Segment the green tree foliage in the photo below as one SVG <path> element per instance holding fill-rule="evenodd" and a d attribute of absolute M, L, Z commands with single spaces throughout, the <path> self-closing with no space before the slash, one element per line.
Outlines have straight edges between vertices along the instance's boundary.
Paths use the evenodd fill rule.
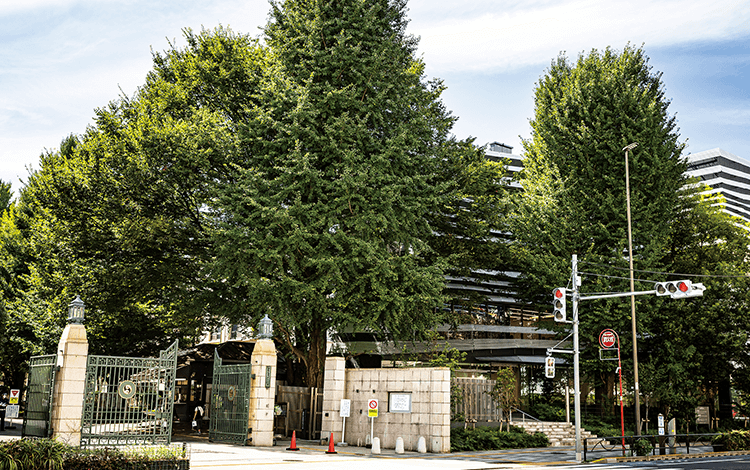
<path fill-rule="evenodd" d="M 443 83 L 424 79 L 424 65 L 415 56 L 417 40 L 405 33 L 405 1 L 274 2 L 264 44 L 222 28 L 197 33 L 185 30 L 186 47 L 153 54 L 154 67 L 134 97 L 121 97 L 96 111 L 95 122 L 83 134 L 66 137 L 57 152 L 46 152 L 21 195 L 16 221 L 27 279 L 19 292 L 38 300 L 57 326 L 62 326 L 67 303 L 78 293 L 85 300 L 92 353 L 153 354 L 176 337 L 194 336 L 208 323 L 230 320 L 253 327 L 264 313 L 269 313 L 287 352 L 304 364 L 307 384 L 320 384 L 327 331 L 349 328 L 374 332 L 389 338 L 416 339 L 443 318 L 444 268 L 463 276 L 500 255 L 494 237 L 504 187 L 501 164 L 486 161 L 470 141 L 457 141 L 448 135 L 454 120 L 440 100 Z"/>
<path fill-rule="evenodd" d="M 730 379 L 734 379 L 734 385 L 740 390 L 747 389 L 747 383 L 743 381 L 743 371 L 748 370 L 750 319 L 746 313 L 750 305 L 750 282 L 747 277 L 750 267 L 747 252 L 750 241 L 750 231 L 745 223 L 721 210 L 724 200 L 717 195 L 686 194 L 682 201 L 679 216 L 675 221 L 666 261 L 672 272 L 696 274 L 704 277 L 692 278 L 706 286 L 703 297 L 686 300 L 659 300 L 659 307 L 646 321 L 646 328 L 650 333 L 643 346 L 648 352 L 645 379 L 663 406 L 671 409 L 675 415 L 689 422 L 694 420 L 694 406 L 708 402 L 713 406 L 717 401 L 721 404 L 723 418 L 731 419 Z"/>
<path fill-rule="evenodd" d="M 431 229 L 427 219 L 444 205 L 449 186 L 439 178 L 444 158 L 458 146 L 447 135 L 454 121 L 439 99 L 444 86 L 438 81 L 425 81 L 422 64 L 416 57 L 417 39 L 406 34 L 405 0 L 295 1 L 273 2 L 271 18 L 264 32 L 273 61 L 268 67 L 259 97 L 263 105 L 252 109 L 252 118 L 242 132 L 242 150 L 249 158 L 238 167 L 238 181 L 223 187 L 218 214 L 216 275 L 235 290 L 237 299 L 228 317 L 270 315 L 283 342 L 305 366 L 307 384 L 321 385 L 326 332 L 355 327 L 395 338 L 411 338 L 442 319 L 435 313 L 442 300 L 443 279 L 440 263 L 426 263 Z"/>
<path fill-rule="evenodd" d="M 582 54 L 574 64 L 561 55 L 538 83 L 535 93 L 536 106 L 531 139 L 524 142 L 526 160 L 521 182 L 525 190 L 516 201 L 510 223 L 517 240 L 514 247 L 528 274 L 521 287 L 527 299 L 547 307 L 552 287 L 569 285 L 571 253 L 578 253 L 583 292 L 629 292 L 624 157 L 623 147 L 635 141 L 640 145 L 629 153 L 630 182 L 636 291 L 653 289 L 653 282 L 668 280 L 662 273 L 676 273 L 669 278 L 690 278 L 707 286 L 704 298 L 678 300 L 640 296 L 636 304 L 643 394 L 653 403 L 683 419 L 691 419 L 695 404 L 728 391 L 729 378 L 737 365 L 747 361 L 746 287 L 748 232 L 716 206 L 717 201 L 699 196 L 700 185 L 688 184 L 674 117 L 669 115 L 660 74 L 652 72 L 642 48 L 626 47 L 620 52 L 609 49 Z M 622 351 L 632 351 L 629 301 L 621 299 L 582 302 L 580 309 L 582 344 L 594 345 L 582 354 L 584 370 L 602 387 L 611 384 L 612 364 L 595 356 L 598 332 L 607 327 L 619 331 Z M 625 376 L 632 376 L 632 357 L 624 353 Z"/>
<path fill-rule="evenodd" d="M 32 251 L 33 260 L 47 299 L 62 297 L 66 303 L 79 293 L 87 304 L 87 324 L 93 351 L 123 354 L 153 354 L 177 336 L 197 334 L 216 294 L 205 268 L 212 247 L 205 206 L 212 200 L 214 182 L 230 177 L 229 163 L 237 157 L 236 130 L 256 90 L 264 53 L 254 40 L 221 28 L 196 34 L 186 29 L 187 47 L 154 54 L 154 68 L 133 98 L 123 97 L 96 111 L 95 123 L 81 137 L 71 136 L 62 143 L 59 151 L 42 155 L 40 170 L 32 174 L 22 194 L 20 207 Z"/>
<path fill-rule="evenodd" d="M 516 397 L 516 389 L 517 383 L 516 376 L 512 368 L 508 367 L 498 369 L 495 382 L 492 389 L 489 393 L 495 402 L 499 405 L 503 412 L 506 419 L 508 432 L 510 432 L 510 420 L 513 407 L 518 406 L 518 401 Z"/>
<path fill-rule="evenodd" d="M 521 179 L 524 190 L 516 201 L 509 222 L 517 241 L 514 248 L 527 274 L 521 285 L 523 296 L 549 310 L 551 288 L 569 285 L 571 254 L 578 253 L 584 292 L 629 292 L 627 277 L 628 259 L 624 147 L 635 141 L 640 145 L 629 154 L 634 262 L 636 270 L 664 271 L 669 262 L 665 258 L 672 232 L 672 225 L 680 211 L 680 190 L 686 181 L 683 174 L 687 166 L 681 156 L 684 145 L 679 142 L 675 118 L 670 116 L 660 73 L 652 72 L 643 49 L 628 45 L 621 51 L 610 49 L 581 54 L 574 63 L 563 55 L 553 62 L 535 88 L 535 113 L 531 123 L 532 137 L 524 142 L 525 164 Z M 580 308 L 582 342 L 595 345 L 600 331 L 608 327 L 620 332 L 623 351 L 630 350 L 630 307 L 625 299 L 585 302 Z M 607 383 L 606 377 L 612 373 L 611 363 L 599 361 L 593 348 L 593 354 L 584 355 L 586 369 L 592 377 L 602 377 L 597 386 Z M 644 320 L 657 308 L 653 299 L 637 301 L 639 331 L 644 331 Z M 652 284 L 637 284 L 636 290 L 650 289 Z"/>
<path fill-rule="evenodd" d="M 5 182 L 0 180 L 0 212 L 8 210 L 11 204 L 12 196 L 12 187 L 10 182 Z"/>
<path fill-rule="evenodd" d="M 39 285 L 39 278 L 34 271 L 29 269 L 27 243 L 17 225 L 17 210 L 12 206 L 0 216 L 0 373 L 3 383 L 15 387 L 21 387 L 24 381 L 26 370 L 26 358 L 31 355 L 44 353 L 53 350 L 61 331 L 47 304 L 37 294 L 36 289 Z"/>

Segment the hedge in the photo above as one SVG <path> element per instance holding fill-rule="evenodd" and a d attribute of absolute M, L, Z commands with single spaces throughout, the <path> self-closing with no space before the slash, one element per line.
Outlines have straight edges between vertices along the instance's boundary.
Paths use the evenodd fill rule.
<path fill-rule="evenodd" d="M 471 451 L 544 447 L 549 446 L 549 441 L 546 435 L 540 432 L 532 434 L 526 433 L 522 428 L 512 427 L 510 432 L 503 431 L 499 428 L 489 427 L 478 427 L 475 429 L 467 429 L 459 428 L 451 429 L 451 451 Z"/>
<path fill-rule="evenodd" d="M 113 448 L 83 449 L 48 439 L 21 439 L 0 443 L 0 470 L 189 470 L 189 459 L 186 448 L 174 447 L 143 447 L 117 449 Z"/>

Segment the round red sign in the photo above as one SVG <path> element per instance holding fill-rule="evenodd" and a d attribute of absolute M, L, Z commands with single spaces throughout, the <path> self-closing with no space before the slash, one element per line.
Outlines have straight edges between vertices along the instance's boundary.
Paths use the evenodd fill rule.
<path fill-rule="evenodd" d="M 377 409 L 378 407 L 378 401 L 376 400 L 370 400 L 368 405 L 370 409 Z"/>
<path fill-rule="evenodd" d="M 602 331 L 599 338 L 600 346 L 605 349 L 610 349 L 614 347 L 617 343 L 617 336 L 615 332 L 611 329 L 607 329 Z"/>

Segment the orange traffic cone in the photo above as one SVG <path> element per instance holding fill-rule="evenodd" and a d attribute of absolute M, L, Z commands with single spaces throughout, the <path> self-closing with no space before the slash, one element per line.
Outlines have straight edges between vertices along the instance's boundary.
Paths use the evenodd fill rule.
<path fill-rule="evenodd" d="M 296 431 L 293 431 L 293 434 L 290 447 L 285 450 L 294 451 L 299 451 L 300 449 L 296 447 Z"/>
<path fill-rule="evenodd" d="M 333 433 L 331 432 L 329 440 L 329 446 L 328 451 L 325 452 L 328 454 L 337 454 L 337 453 L 334 449 L 334 440 Z"/>

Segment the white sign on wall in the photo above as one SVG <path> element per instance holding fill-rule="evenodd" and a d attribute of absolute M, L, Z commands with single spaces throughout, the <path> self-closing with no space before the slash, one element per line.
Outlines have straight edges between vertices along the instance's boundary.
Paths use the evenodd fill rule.
<path fill-rule="evenodd" d="M 340 412 L 340 416 L 343 417 L 341 418 L 350 417 L 350 413 L 351 401 L 350 399 L 341 399 Z"/>
<path fill-rule="evenodd" d="M 411 413 L 411 393 L 397 392 L 390 392 L 389 397 L 389 407 L 388 411 L 398 413 Z"/>

